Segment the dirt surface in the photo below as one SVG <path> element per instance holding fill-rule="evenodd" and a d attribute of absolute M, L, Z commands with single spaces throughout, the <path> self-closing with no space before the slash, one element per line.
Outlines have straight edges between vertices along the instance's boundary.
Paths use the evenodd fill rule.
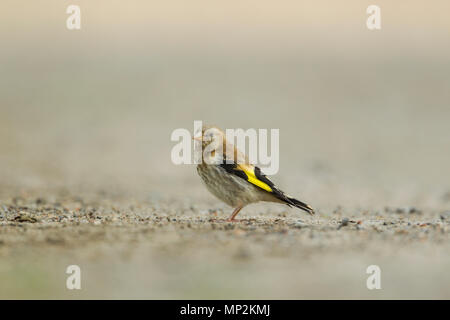
<path fill-rule="evenodd" d="M 236 6 L 227 2 L 195 1 L 191 2 L 93 1 L 77 1 L 82 11 L 82 30 L 68 31 L 65 24 L 67 3 L 52 1 L 3 0 L 1 5 L 0 96 L 0 298 L 153 298 L 284 298 L 288 299 L 333 298 L 450 298 L 450 107 L 450 29 L 448 1 L 409 1 L 407 5 L 381 0 L 383 29 L 371 32 L 365 25 L 367 4 L 359 1 L 290 2 L 286 5 L 250 0 Z M 248 220 L 234 224 L 221 221 L 233 211 L 207 192 L 192 165 L 175 166 L 170 160 L 172 131 L 180 127 L 192 131 L 194 119 L 223 128 L 280 129 L 280 171 L 271 178 L 283 190 L 313 206 L 317 213 L 313 218 L 299 210 L 276 204 L 257 204 L 246 207 L 237 217 Z M 82 290 L 66 290 L 67 266 L 79 265 L 82 273 Z M 367 290 L 368 265 L 381 267 L 381 290 Z"/>
<path fill-rule="evenodd" d="M 0 268 L 2 276 L 1 298 L 221 298 L 280 298 L 291 299 L 314 298 L 448 298 L 450 285 L 447 274 L 450 267 L 450 212 L 423 211 L 417 208 L 386 208 L 382 210 L 360 210 L 353 212 L 340 208 L 311 217 L 277 208 L 258 214 L 243 214 L 244 221 L 235 224 L 222 221 L 229 213 L 221 207 L 216 210 L 201 210 L 194 203 L 181 205 L 178 201 L 127 201 L 105 193 L 85 198 L 66 193 L 56 193 L 50 197 L 42 198 L 27 194 L 2 201 L 0 224 Z M 82 271 L 82 291 L 65 290 L 66 267 L 73 264 L 79 265 Z M 382 273 L 382 289 L 369 291 L 366 287 L 366 268 L 373 264 L 380 266 Z"/>

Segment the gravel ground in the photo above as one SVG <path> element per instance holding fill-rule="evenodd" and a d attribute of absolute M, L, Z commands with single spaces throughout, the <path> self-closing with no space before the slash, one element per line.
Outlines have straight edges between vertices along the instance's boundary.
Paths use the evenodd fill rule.
<path fill-rule="evenodd" d="M 105 193 L 83 198 L 64 191 L 44 198 L 29 194 L 2 200 L 0 208 L 0 266 L 2 281 L 1 298 L 222 298 L 283 298 L 287 299 L 316 298 L 449 298 L 450 281 L 447 274 L 450 266 L 450 212 L 424 211 L 418 208 L 385 208 L 379 211 L 363 210 L 352 212 L 340 208 L 311 217 L 278 206 L 278 213 L 243 214 L 244 222 L 228 223 L 220 219 L 230 214 L 223 207 L 209 210 L 199 210 L 195 203 L 189 204 L 170 199 L 158 201 L 143 200 L 130 202 Z M 66 267 L 73 264 L 79 265 L 82 272 L 82 288 L 79 292 L 65 289 Z M 382 290 L 367 290 L 366 285 L 366 268 L 373 264 L 379 265 L 382 273 Z"/>

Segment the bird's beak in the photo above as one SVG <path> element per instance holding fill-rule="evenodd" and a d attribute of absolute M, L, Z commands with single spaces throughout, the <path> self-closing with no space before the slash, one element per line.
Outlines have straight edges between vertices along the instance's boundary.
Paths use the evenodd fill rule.
<path fill-rule="evenodd" d="M 202 141 L 202 137 L 201 136 L 199 137 L 192 137 L 193 140 L 200 141 L 201 142 Z"/>

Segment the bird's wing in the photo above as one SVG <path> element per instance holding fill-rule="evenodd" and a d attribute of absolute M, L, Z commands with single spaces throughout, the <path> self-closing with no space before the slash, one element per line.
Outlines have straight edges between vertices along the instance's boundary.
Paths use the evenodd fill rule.
<path fill-rule="evenodd" d="M 289 206 L 293 206 L 301 209 L 308 212 L 310 214 L 314 215 L 314 210 L 312 207 L 305 203 L 285 194 L 284 192 L 280 190 L 261 172 L 260 168 L 249 164 L 238 164 L 232 163 L 230 164 L 224 163 L 219 165 L 229 173 L 239 177 L 243 179 L 257 187 L 273 195 L 276 199 L 281 201 Z"/>
<path fill-rule="evenodd" d="M 234 144 L 223 139 L 223 159 L 224 161 L 220 166 L 228 172 L 245 180 L 249 183 L 274 196 L 277 201 L 281 201 L 289 206 L 297 207 L 313 215 L 315 210 L 305 203 L 287 195 L 276 187 L 261 171 L 259 168 L 250 163 L 246 155 L 233 145 Z"/>
<path fill-rule="evenodd" d="M 240 177 L 244 179 L 250 183 L 270 193 L 275 193 L 278 191 L 275 187 L 273 183 L 261 172 L 260 168 L 250 164 L 249 160 L 245 154 L 243 153 L 232 144 L 230 143 L 224 143 L 224 162 L 221 166 L 229 173 L 233 174 Z"/>
<path fill-rule="evenodd" d="M 237 176 L 245 180 L 259 188 L 266 191 L 270 193 L 276 193 L 280 191 L 275 187 L 274 183 L 269 180 L 261 171 L 258 167 L 248 164 L 237 164 L 233 163 L 229 164 L 225 163 L 220 166 L 223 168 L 229 173 Z"/>

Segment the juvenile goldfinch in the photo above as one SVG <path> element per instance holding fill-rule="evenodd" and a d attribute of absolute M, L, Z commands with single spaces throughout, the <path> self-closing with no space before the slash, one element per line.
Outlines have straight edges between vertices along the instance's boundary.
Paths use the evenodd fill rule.
<path fill-rule="evenodd" d="M 248 158 L 231 143 L 227 143 L 224 132 L 216 127 L 204 126 L 200 137 L 194 137 L 193 139 L 202 142 L 202 162 L 197 165 L 197 171 L 209 191 L 218 198 L 235 209 L 230 217 L 227 221 L 231 222 L 240 221 L 235 219 L 236 216 L 244 206 L 261 201 L 281 203 L 301 209 L 313 215 L 315 211 L 309 205 L 287 195 L 279 189 L 263 174 L 259 168 L 249 163 Z"/>

